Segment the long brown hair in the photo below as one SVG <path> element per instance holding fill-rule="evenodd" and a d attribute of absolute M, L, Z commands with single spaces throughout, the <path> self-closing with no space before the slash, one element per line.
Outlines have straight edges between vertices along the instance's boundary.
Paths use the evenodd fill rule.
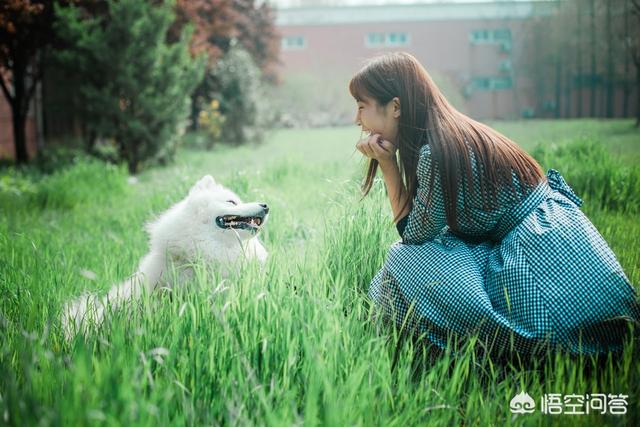
<path fill-rule="evenodd" d="M 349 89 L 356 101 L 368 96 L 383 107 L 395 97 L 400 99 L 400 114 L 398 145 L 401 172 L 409 196 L 407 204 L 412 202 L 417 193 L 417 178 L 416 174 L 420 148 L 426 144 L 430 146 L 432 158 L 432 167 L 438 167 L 444 198 L 447 223 L 453 230 L 457 230 L 456 202 L 458 198 L 458 178 L 463 177 L 462 183 L 468 191 L 480 191 L 485 209 L 498 207 L 498 190 L 507 186 L 515 193 L 512 172 L 516 175 L 520 184 L 526 187 L 534 187 L 543 179 L 543 172 L 536 161 L 507 137 L 489 127 L 470 118 L 456 110 L 446 99 L 418 60 L 408 53 L 390 53 L 372 59 L 350 80 Z M 372 159 L 362 188 L 364 195 L 368 194 L 376 174 L 378 163 Z M 475 158 L 479 178 L 479 189 L 474 187 L 470 150 Z M 426 203 L 431 204 L 432 193 L 430 189 Z M 433 172 L 429 185 L 432 190 L 435 176 Z M 467 196 L 464 200 L 466 209 Z"/>

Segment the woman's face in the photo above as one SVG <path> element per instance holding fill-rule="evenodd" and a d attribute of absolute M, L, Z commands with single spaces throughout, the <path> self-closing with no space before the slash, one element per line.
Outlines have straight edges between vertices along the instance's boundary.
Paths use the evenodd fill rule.
<path fill-rule="evenodd" d="M 364 97 L 362 100 L 357 101 L 357 113 L 355 119 L 355 123 L 361 127 L 363 131 L 372 134 L 380 134 L 382 138 L 394 144 L 397 144 L 398 132 L 398 126 L 400 114 L 398 97 L 383 106 L 379 104 L 372 98 Z"/>

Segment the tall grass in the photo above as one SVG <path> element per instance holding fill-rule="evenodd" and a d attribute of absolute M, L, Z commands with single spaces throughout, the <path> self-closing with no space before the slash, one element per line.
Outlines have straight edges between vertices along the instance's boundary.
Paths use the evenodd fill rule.
<path fill-rule="evenodd" d="M 127 177 L 125 168 L 106 163 L 94 159 L 82 158 L 65 168 L 60 169 L 48 175 L 30 174 L 14 169 L 6 170 L 0 177 L 0 201 L 3 209 L 8 208 L 14 211 L 18 209 L 71 209 L 78 205 L 86 203 L 98 204 L 116 197 L 122 197 L 127 190 Z"/>
<path fill-rule="evenodd" d="M 585 202 L 607 210 L 619 211 L 631 214 L 638 214 L 640 210 L 640 165 L 627 165 L 615 158 L 611 154 L 603 144 L 592 139 L 581 138 L 566 144 L 540 144 L 533 152 L 534 157 L 543 165 L 560 170 L 573 188 Z"/>
<path fill-rule="evenodd" d="M 0 225 L 0 425 L 372 425 L 636 425 L 640 412 L 640 366 L 637 362 L 637 344 L 630 342 L 621 356 L 597 361 L 554 355 L 524 363 L 500 364 L 477 355 L 470 344 L 423 362 L 414 342 L 402 339 L 373 316 L 365 293 L 370 279 L 382 264 L 387 248 L 397 237 L 380 181 L 364 201 L 357 192 L 361 172 L 350 141 L 352 134 L 344 130 L 275 133 L 265 146 L 215 150 L 212 154 L 186 153 L 175 167 L 145 173 L 137 185 L 116 185 L 111 197 L 71 196 L 74 208 L 43 209 L 34 205 L 4 206 Z M 63 340 L 58 319 L 61 304 L 86 289 L 102 292 L 132 272 L 147 246 L 142 224 L 184 196 L 192 183 L 204 173 L 213 173 L 217 180 L 237 190 L 245 200 L 264 200 L 270 204 L 271 218 L 262 237 L 271 255 L 263 271 L 250 263 L 230 278 L 218 277 L 215 267 L 196 263 L 194 277 L 184 288 L 145 297 L 139 306 L 118 313 L 102 328 L 68 343 Z M 543 394 L 621 393 L 629 395 L 628 415 L 551 416 L 540 414 L 512 415 L 508 403 L 519 391 L 525 391 L 539 403 Z M 589 199 L 584 208 L 614 249 L 633 284 L 640 278 L 637 236 L 640 228 L 635 216 L 624 209 L 604 209 Z M 99 188 L 102 173 L 82 175 L 85 187 Z M 573 177 L 562 170 L 571 185 L 579 187 Z M 549 166 L 557 167 L 553 156 L 549 153 Z"/>

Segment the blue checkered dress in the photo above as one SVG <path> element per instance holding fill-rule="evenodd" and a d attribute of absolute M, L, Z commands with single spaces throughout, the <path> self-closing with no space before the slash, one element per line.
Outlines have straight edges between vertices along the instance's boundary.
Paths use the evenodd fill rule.
<path fill-rule="evenodd" d="M 385 315 L 395 320 L 399 326 L 422 334 L 439 347 L 446 347 L 448 337 L 475 335 L 490 349 L 507 349 L 527 354 L 542 348 L 561 348 L 574 353 L 595 353 L 620 349 L 629 322 L 640 318 L 636 293 L 608 245 L 580 209 L 581 202 L 557 171 L 551 170 L 543 183 L 514 197 L 511 189 L 498 194 L 501 207 L 491 210 L 484 208 L 479 196 L 469 196 L 466 214 L 462 204 L 463 194 L 458 199 L 458 232 L 454 235 L 446 226 L 445 210 L 437 167 L 432 170 L 430 148 L 426 145 L 421 149 L 417 172 L 418 190 L 400 240 L 390 248 L 385 264 L 371 282 L 369 295 Z M 432 201 L 428 207 L 426 203 L 431 173 L 435 173 Z M 472 167 L 478 169 L 472 156 Z"/>

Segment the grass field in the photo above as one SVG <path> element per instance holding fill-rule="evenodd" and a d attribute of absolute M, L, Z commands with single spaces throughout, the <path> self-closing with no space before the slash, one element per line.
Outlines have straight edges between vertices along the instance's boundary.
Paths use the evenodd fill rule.
<path fill-rule="evenodd" d="M 445 355 L 416 373 L 412 343 L 395 344 L 394 333 L 370 320 L 366 292 L 369 281 L 383 263 L 388 246 L 398 239 L 380 182 L 365 200 L 360 201 L 359 186 L 365 164 L 353 147 L 360 134 L 355 126 L 347 128 L 273 131 L 263 144 L 236 148 L 221 146 L 209 152 L 183 150 L 175 164 L 142 173 L 136 183 L 129 183 L 123 169 L 86 161 L 40 180 L 11 171 L 0 172 L 0 425 L 359 425 L 637 425 L 640 418 L 640 367 L 637 348 L 631 342 L 620 357 L 612 357 L 589 374 L 590 361 L 553 356 L 521 366 L 500 366 L 469 351 Z M 261 238 L 271 255 L 264 272 L 248 265 L 236 276 L 223 280 L 200 265 L 188 291 L 145 300 L 140 310 L 117 316 L 100 331 L 65 344 L 58 321 L 62 303 L 86 290 L 102 292 L 132 273 L 147 247 L 143 224 L 185 196 L 190 186 L 203 174 L 210 174 L 248 201 L 267 201 L 272 216 Z M 638 219 L 640 135 L 630 121 L 580 121 L 562 122 L 532 121 L 493 124 L 528 150 L 543 153 L 545 166 L 559 168 L 585 201 L 584 210 L 611 245 L 632 283 L 640 284 L 640 225 Z M 539 403 L 544 393 L 580 394 L 605 393 L 629 395 L 627 415 L 514 415 L 508 410 L 511 397 L 524 390 Z M 577 146 L 577 151 L 562 152 L 562 146 Z"/>

